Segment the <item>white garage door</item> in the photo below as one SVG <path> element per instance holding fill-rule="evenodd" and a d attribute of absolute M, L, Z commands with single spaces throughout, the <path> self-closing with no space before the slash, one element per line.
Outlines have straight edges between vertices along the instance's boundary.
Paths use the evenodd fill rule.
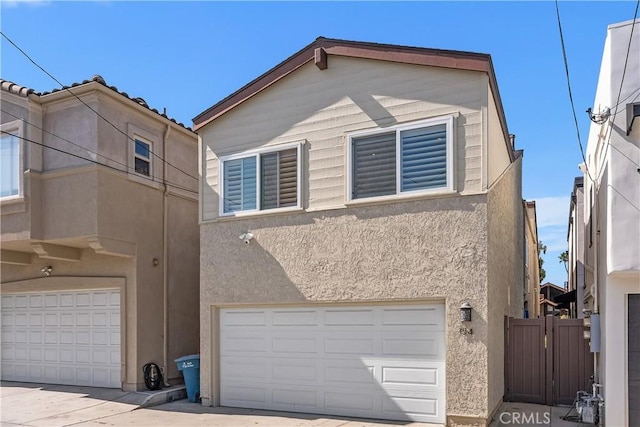
<path fill-rule="evenodd" d="M 1 327 L 2 351 L 2 380 L 13 381 L 120 388 L 120 294 L 118 290 L 99 290 L 101 291 L 56 292 L 2 295 L 2 323 Z"/>
<path fill-rule="evenodd" d="M 221 406 L 226 406 L 400 420 L 445 423 L 445 360 L 444 305 L 412 306 L 340 306 L 322 307 L 222 309 L 220 315 Z"/>

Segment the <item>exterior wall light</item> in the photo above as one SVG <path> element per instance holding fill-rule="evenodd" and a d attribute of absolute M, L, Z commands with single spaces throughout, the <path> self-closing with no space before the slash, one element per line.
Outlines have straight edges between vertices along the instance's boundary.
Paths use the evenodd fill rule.
<path fill-rule="evenodd" d="M 47 277 L 51 275 L 53 268 L 52 270 L 52 266 L 44 266 L 46 267 L 42 267 L 40 271 L 44 274 L 43 275 Z"/>
<path fill-rule="evenodd" d="M 472 319 L 471 315 L 472 309 L 471 305 L 467 302 L 465 302 L 460 308 L 460 321 L 463 322 L 470 322 Z"/>
<path fill-rule="evenodd" d="M 471 315 L 472 309 L 471 305 L 466 301 L 460 308 L 460 319 L 461 323 L 469 322 L 473 319 Z M 472 328 L 468 328 L 465 326 L 460 326 L 460 333 L 464 335 L 469 335 L 473 334 Z"/>

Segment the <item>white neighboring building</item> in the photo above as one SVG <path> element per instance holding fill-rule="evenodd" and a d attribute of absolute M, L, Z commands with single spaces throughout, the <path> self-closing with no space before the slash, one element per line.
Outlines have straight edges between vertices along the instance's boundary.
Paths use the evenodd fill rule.
<path fill-rule="evenodd" d="M 585 214 L 585 262 L 587 271 L 585 297 L 588 307 L 601 314 L 601 350 L 596 359 L 599 383 L 603 384 L 602 392 L 605 400 L 605 426 L 640 426 L 640 330 L 640 116 L 640 20 L 611 24 L 608 28 L 593 111 L 593 117 L 586 152 L 587 167 L 581 166 L 584 174 Z"/>

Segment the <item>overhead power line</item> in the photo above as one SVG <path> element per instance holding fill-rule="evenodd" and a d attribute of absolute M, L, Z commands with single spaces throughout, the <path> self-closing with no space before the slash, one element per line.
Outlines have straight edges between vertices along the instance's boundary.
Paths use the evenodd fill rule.
<path fill-rule="evenodd" d="M 593 179 L 589 170 L 585 155 L 580 133 L 571 87 L 569 68 L 561 22 L 559 9 L 558 0 L 555 0 L 555 5 L 561 45 L 564 64 L 569 97 L 573 115 L 580 151 L 588 177 L 593 181 Z"/>
<path fill-rule="evenodd" d="M 118 172 L 128 174 L 128 170 L 123 170 L 112 165 L 104 163 L 76 154 L 54 147 L 49 146 L 47 145 L 19 135 L 14 134 L 10 132 L 0 130 L 0 133 L 17 138 L 24 141 L 41 146 L 42 147 L 74 157 L 91 163 L 111 169 Z M 198 194 L 198 192 L 191 189 L 167 182 L 164 182 L 165 185 L 179 189 L 191 193 Z M 153 181 L 152 178 L 145 178 L 151 181 Z M 142 178 L 146 177 L 140 176 Z"/>
<path fill-rule="evenodd" d="M 40 130 L 43 132 L 81 149 L 92 155 L 96 155 L 96 158 L 101 157 L 106 160 L 124 167 L 129 172 L 135 172 L 135 168 L 119 161 L 98 153 L 80 144 L 58 135 L 24 119 L 4 109 L 0 108 L 1 112 L 21 121 L 30 126 Z M 163 183 L 166 183 L 177 188 L 184 188 L 175 184 L 163 177 Z M 136 175 L 143 179 L 155 182 L 153 178 L 142 175 Z M 43 147 L 45 147 L 57 150 L 56 148 L 43 144 Z M 66 154 L 74 155 L 70 152 L 62 151 Z M 105 163 L 99 163 L 104 166 L 109 166 Z"/>
<path fill-rule="evenodd" d="M 113 123 L 85 102 L 69 88 L 65 86 L 56 78 L 34 60 L 21 48 L 7 36 L 4 32 L 0 31 L 0 34 L 23 55 L 33 64 L 58 84 L 62 89 L 67 91 L 98 116 L 127 138 L 135 143 L 135 140 L 125 132 L 120 129 Z M 199 178 L 190 174 L 179 167 L 166 160 L 151 150 L 149 150 L 150 154 L 159 159 L 163 162 L 186 175 L 198 181 Z"/>

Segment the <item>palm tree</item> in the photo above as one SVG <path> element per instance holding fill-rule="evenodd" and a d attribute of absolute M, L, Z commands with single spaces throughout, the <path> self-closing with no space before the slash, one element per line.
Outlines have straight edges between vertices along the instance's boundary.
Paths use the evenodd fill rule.
<path fill-rule="evenodd" d="M 559 258 L 559 262 L 564 263 L 565 269 L 567 272 L 568 274 L 568 263 L 569 261 L 568 250 L 567 250 L 563 252 L 557 257 Z"/>
<path fill-rule="evenodd" d="M 546 244 L 545 246 L 540 240 L 538 243 L 539 263 L 539 267 L 540 283 L 542 283 L 546 277 L 546 272 L 543 267 L 542 267 L 544 263 L 544 259 L 542 258 L 541 254 L 546 254 L 547 248 Z"/>

